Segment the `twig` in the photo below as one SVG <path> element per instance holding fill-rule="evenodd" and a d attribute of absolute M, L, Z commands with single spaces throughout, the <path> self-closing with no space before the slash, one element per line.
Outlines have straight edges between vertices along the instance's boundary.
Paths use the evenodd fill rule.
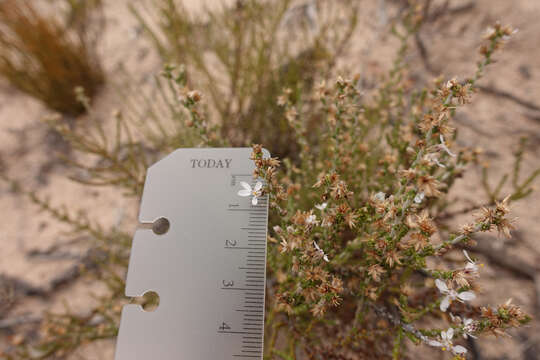
<path fill-rule="evenodd" d="M 4 274 L 0 274 L 0 283 L 4 283 L 8 285 L 12 290 L 16 297 L 18 295 L 37 297 L 46 297 L 45 292 L 43 288 L 35 286 L 22 279 L 21 279 Z"/>
<path fill-rule="evenodd" d="M 537 301 L 536 305 L 537 309 L 537 313 L 540 313 L 540 274 L 538 273 L 536 273 L 534 278 L 535 290 L 537 297 Z"/>
<path fill-rule="evenodd" d="M 470 336 L 467 336 L 467 346 L 469 350 L 473 360 L 482 360 L 482 356 L 481 356 L 479 348 L 474 338 Z"/>
<path fill-rule="evenodd" d="M 528 113 L 524 114 L 525 117 L 531 120 L 535 121 L 540 122 L 540 114 L 533 114 Z"/>
<path fill-rule="evenodd" d="M 378 306 L 372 305 L 372 307 L 377 314 L 381 317 L 383 317 L 390 321 L 394 326 L 397 326 L 404 330 L 404 331 L 413 335 L 420 340 L 424 341 L 425 337 L 420 331 L 415 328 L 410 324 L 404 323 L 399 317 L 388 312 L 388 310 L 382 307 Z"/>
<path fill-rule="evenodd" d="M 449 8 L 449 1 L 447 0 L 444 5 L 432 12 L 430 16 L 426 18 L 426 22 L 434 22 L 444 15 L 454 15 L 465 12 L 469 11 L 475 8 L 476 4 L 475 1 L 468 2 L 462 5 L 451 8 Z"/>
<path fill-rule="evenodd" d="M 32 249 L 27 252 L 27 257 L 32 258 L 41 259 L 50 261 L 63 260 L 76 260 L 80 259 L 80 255 L 69 252 L 63 251 L 56 251 L 50 252 L 49 249 L 44 250 L 36 249 Z"/>
<path fill-rule="evenodd" d="M 31 249 L 27 251 L 26 256 L 32 258 L 43 258 L 52 260 L 65 259 L 69 259 L 78 260 L 82 256 L 60 250 L 63 249 L 67 246 L 72 245 L 88 240 L 90 238 L 87 236 L 79 236 L 64 242 L 54 244 L 46 249 Z"/>
<path fill-rule="evenodd" d="M 1 319 L 0 322 L 0 329 L 7 329 L 20 325 L 29 323 L 33 323 L 40 322 L 42 319 L 38 317 L 30 315 L 21 315 L 23 316 L 19 316 L 11 318 Z"/>
<path fill-rule="evenodd" d="M 450 0 L 446 0 L 444 4 L 427 16 L 425 16 L 425 22 L 433 22 L 444 15 L 447 14 L 448 8 L 449 8 Z"/>
<path fill-rule="evenodd" d="M 51 281 L 48 286 L 47 293 L 50 293 L 58 289 L 59 287 L 64 286 L 72 282 L 77 279 L 81 276 L 83 271 L 97 268 L 100 261 L 104 259 L 105 253 L 91 249 L 90 249 L 81 260 L 80 262 L 74 265 Z"/>
<path fill-rule="evenodd" d="M 23 280 L 6 275 L 0 275 L 0 281 L 6 282 L 12 286 L 16 295 L 45 298 L 51 295 L 55 291 L 79 278 L 82 274 L 83 270 L 90 270 L 98 267 L 99 262 L 103 260 L 104 253 L 91 249 L 85 254 L 77 264 L 75 264 L 59 275 L 55 277 L 45 286 L 35 286 Z"/>
<path fill-rule="evenodd" d="M 415 43 L 419 51 L 419 53 L 425 68 L 431 73 L 435 73 L 436 71 L 433 67 L 429 60 L 429 54 L 427 48 L 424 43 L 420 36 L 420 32 L 416 32 L 415 35 Z"/>
<path fill-rule="evenodd" d="M 512 101 L 524 107 L 534 111 L 540 111 L 540 106 L 534 103 L 527 100 L 521 98 L 509 92 L 489 86 L 475 85 L 475 87 L 486 93 L 494 96 L 498 96 Z"/>

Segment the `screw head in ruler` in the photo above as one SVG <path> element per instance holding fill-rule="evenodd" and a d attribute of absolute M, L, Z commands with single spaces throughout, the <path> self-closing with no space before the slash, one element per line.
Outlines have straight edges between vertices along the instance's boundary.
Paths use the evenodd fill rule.
<path fill-rule="evenodd" d="M 141 296 L 150 291 L 157 292 L 160 300 L 158 308 L 152 312 L 146 312 L 138 305 L 130 304 L 123 307 L 115 360 L 155 359 L 173 360 L 262 359 L 264 328 L 265 274 L 268 207 L 266 196 L 260 197 L 257 205 L 252 205 L 252 197 L 240 197 L 237 192 L 242 189 L 241 180 L 255 186 L 252 174 L 255 167 L 250 148 L 228 148 L 224 149 L 179 149 L 149 168 L 142 198 L 139 219 L 141 223 L 152 223 L 160 218 L 166 218 L 170 225 L 169 230 L 160 236 L 149 229 L 137 229 L 133 241 L 126 283 L 126 295 L 132 297 Z"/>

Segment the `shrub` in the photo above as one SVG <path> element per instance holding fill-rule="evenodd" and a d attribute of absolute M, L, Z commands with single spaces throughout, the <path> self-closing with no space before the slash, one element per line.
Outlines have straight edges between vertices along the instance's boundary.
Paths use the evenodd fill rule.
<path fill-rule="evenodd" d="M 457 359 L 463 359 L 467 349 L 455 343 L 458 337 L 475 337 L 484 334 L 501 335 L 506 329 L 527 323 L 531 318 L 510 301 L 498 306 L 478 306 L 470 302 L 476 298 L 476 279 L 481 275 L 481 265 L 464 251 L 461 263 L 445 260 L 447 254 L 461 245 L 471 243 L 476 233 L 494 231 L 508 237 L 515 224 L 509 213 L 509 203 L 526 195 L 538 173 L 537 169 L 523 182 L 514 182 L 514 191 L 502 200 L 488 191 L 488 201 L 470 221 L 457 230 L 448 231 L 442 216 L 448 203 L 446 196 L 454 183 L 477 158 L 471 149 L 455 147 L 456 130 L 452 119 L 457 110 L 471 101 L 476 84 L 495 52 L 513 32 L 511 28 L 497 25 L 489 30 L 480 52 L 482 58 L 473 76 L 463 79 L 437 80 L 432 88 L 410 89 L 402 61 L 398 60 L 387 81 L 367 101 L 359 92 L 356 80 L 339 78 L 335 84 L 318 87 L 318 111 L 326 116 L 315 147 L 303 138 L 306 112 L 310 115 L 314 110 L 296 105 L 285 96 L 281 102 L 301 144 L 298 164 L 284 158 L 284 170 L 279 172 L 279 159 L 263 159 L 260 145 L 254 145 L 252 157 L 257 167 L 254 176 L 265 179 L 264 191 L 270 196 L 273 230 L 268 240 L 268 276 L 274 280 L 269 287 L 266 354 L 287 359 L 296 358 L 298 352 L 315 359 L 400 358 L 405 350 L 404 340 L 448 350 Z M 405 41 L 416 26 L 412 15 L 409 29 L 398 34 Z M 280 335 L 289 340 L 287 346 L 277 345 Z M 517 152 L 516 164 L 521 163 L 521 154 Z"/>
<path fill-rule="evenodd" d="M 80 114 L 84 109 L 77 100 L 74 91 L 75 87 L 82 87 L 90 97 L 94 96 L 104 81 L 103 73 L 96 51 L 96 44 L 99 34 L 90 26 L 91 12 L 100 6 L 99 2 L 93 1 L 86 2 L 73 0 L 67 1 L 69 9 L 66 19 L 61 21 L 56 17 L 43 15 L 34 2 L 19 0 L 5 0 L 0 3 L 0 75 L 7 79 L 14 87 L 40 100 L 51 109 L 70 115 Z M 51 10 L 58 12 L 56 8 Z"/>

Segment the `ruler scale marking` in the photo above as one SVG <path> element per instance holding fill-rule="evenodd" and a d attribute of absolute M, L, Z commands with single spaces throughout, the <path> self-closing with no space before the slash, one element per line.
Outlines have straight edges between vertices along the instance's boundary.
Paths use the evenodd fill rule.
<path fill-rule="evenodd" d="M 170 222 L 169 231 L 162 235 L 155 234 L 148 227 L 137 230 L 133 242 L 126 284 L 126 296 L 137 297 L 154 290 L 159 296 L 159 306 L 152 312 L 144 312 L 140 306 L 132 304 L 124 306 L 114 360 L 128 360 L 152 358 L 163 360 L 205 360 L 247 358 L 263 359 L 267 223 L 268 213 L 268 198 L 259 196 L 257 205 L 251 205 L 251 197 L 238 197 L 241 180 L 253 186 L 258 180 L 251 177 L 255 165 L 250 158 L 251 148 L 231 149 L 179 149 L 149 168 L 142 199 L 139 218 L 142 223 L 153 223 L 156 219 L 165 218 Z M 270 156 L 265 149 L 264 156 Z"/>

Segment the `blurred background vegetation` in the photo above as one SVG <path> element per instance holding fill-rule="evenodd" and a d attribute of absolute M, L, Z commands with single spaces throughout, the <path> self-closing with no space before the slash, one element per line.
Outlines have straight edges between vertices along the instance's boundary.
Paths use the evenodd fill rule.
<path fill-rule="evenodd" d="M 20 1 L 1 1 L 0 6 L 0 74 L 8 80 L 12 86 L 40 100 L 50 108 L 67 115 L 78 115 L 85 110 L 76 97 L 74 91 L 75 87 L 83 87 L 91 97 L 95 96 L 104 81 L 104 76 L 96 48 L 103 22 L 98 19 L 101 8 L 100 1 L 65 0 L 64 9 L 40 9 L 36 2 Z"/>

